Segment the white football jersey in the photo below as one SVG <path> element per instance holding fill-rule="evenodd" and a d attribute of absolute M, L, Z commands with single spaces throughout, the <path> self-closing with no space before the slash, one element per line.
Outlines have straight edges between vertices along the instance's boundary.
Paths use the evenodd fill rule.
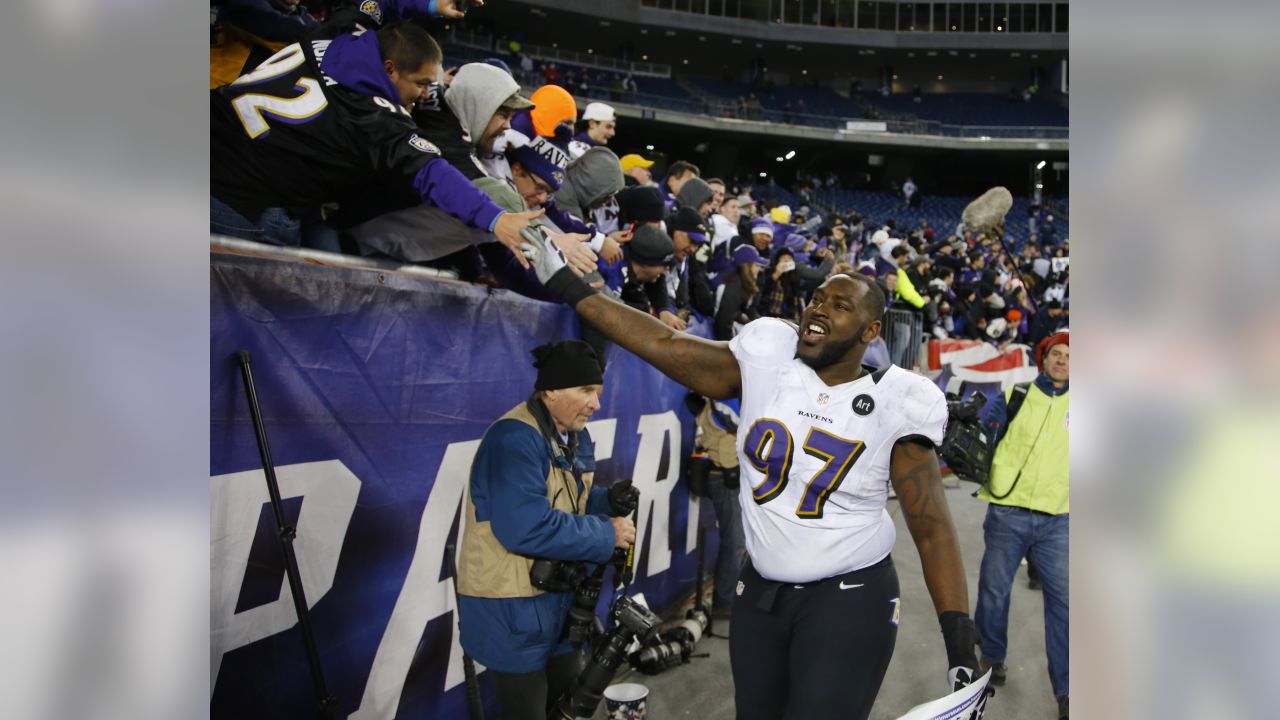
<path fill-rule="evenodd" d="M 877 563 L 891 551 L 895 540 L 894 522 L 885 509 L 888 496 L 890 455 L 896 442 L 915 435 L 938 445 L 944 437 L 947 415 L 945 395 L 929 380 L 895 366 L 831 388 L 808 366 L 794 357 L 799 337 L 793 326 L 773 317 L 751 321 L 729 344 L 741 368 L 742 398 L 737 445 L 742 479 L 740 491 L 747 550 L 757 571 L 767 579 L 800 584 L 847 573 Z"/>

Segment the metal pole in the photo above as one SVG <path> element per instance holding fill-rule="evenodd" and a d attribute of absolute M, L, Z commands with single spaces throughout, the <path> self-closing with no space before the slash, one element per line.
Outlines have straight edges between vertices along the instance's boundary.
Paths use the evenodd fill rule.
<path fill-rule="evenodd" d="M 292 543 L 296 536 L 296 529 L 287 523 L 284 512 L 276 475 L 272 461 L 251 370 L 251 355 L 246 349 L 236 352 L 245 388 L 251 418 L 255 432 L 272 507 L 285 560 L 287 577 L 308 659 L 314 688 L 318 699 L 320 717 L 329 720 L 333 720 L 337 699 L 328 692 L 310 621 L 309 610 Z"/>

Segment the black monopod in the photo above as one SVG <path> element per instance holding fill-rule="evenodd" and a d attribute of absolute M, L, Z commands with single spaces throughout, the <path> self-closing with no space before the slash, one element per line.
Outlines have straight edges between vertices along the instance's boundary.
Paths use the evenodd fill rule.
<path fill-rule="evenodd" d="M 328 692 L 314 637 L 307 603 L 293 546 L 297 530 L 286 520 L 276 475 L 270 453 L 251 370 L 251 356 L 247 350 L 241 349 L 236 354 L 244 384 L 251 418 L 254 428 L 272 507 L 285 560 L 286 573 L 309 663 L 313 684 L 319 703 L 320 718 L 333 720 L 337 699 Z"/>

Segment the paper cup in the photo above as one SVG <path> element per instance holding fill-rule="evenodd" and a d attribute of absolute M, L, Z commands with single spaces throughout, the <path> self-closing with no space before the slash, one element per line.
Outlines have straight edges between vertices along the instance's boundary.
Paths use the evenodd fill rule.
<path fill-rule="evenodd" d="M 607 708 L 609 720 L 641 720 L 646 717 L 647 699 L 649 691 L 646 686 L 633 683 L 614 684 L 606 688 L 603 694 Z"/>

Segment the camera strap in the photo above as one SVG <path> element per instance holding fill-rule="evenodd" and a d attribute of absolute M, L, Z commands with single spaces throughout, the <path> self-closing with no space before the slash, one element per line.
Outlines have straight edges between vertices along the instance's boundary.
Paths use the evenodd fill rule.
<path fill-rule="evenodd" d="M 1036 432 L 1032 447 L 1022 465 L 1019 469 L 1008 491 L 1001 495 L 996 494 L 991 483 L 990 473 L 986 484 L 987 491 L 993 499 L 1002 500 L 1010 496 L 1016 488 L 1021 476 L 1034 451 L 1049 417 L 1050 412 L 1046 412 L 1041 426 Z M 1005 428 L 1010 428 L 1014 418 L 1021 407 L 1028 391 L 1030 383 L 1021 383 L 1015 387 L 1010 402 L 1009 413 Z"/>
<path fill-rule="evenodd" d="M 1015 385 L 1007 406 L 1007 419 L 1006 426 L 1011 425 L 1020 410 L 1029 390 L 1031 382 L 1023 382 Z"/>
<path fill-rule="evenodd" d="M 584 488 L 580 472 L 576 466 L 575 459 L 577 447 L 577 432 L 568 432 L 567 444 L 562 441 L 551 420 L 548 412 L 543 403 L 532 397 L 525 404 L 537 423 L 539 430 L 549 445 L 549 458 L 553 472 L 558 472 L 562 481 L 563 489 L 569 496 L 575 514 L 581 514 L 583 509 L 580 505 Z M 577 485 L 571 488 L 570 484 Z"/>

